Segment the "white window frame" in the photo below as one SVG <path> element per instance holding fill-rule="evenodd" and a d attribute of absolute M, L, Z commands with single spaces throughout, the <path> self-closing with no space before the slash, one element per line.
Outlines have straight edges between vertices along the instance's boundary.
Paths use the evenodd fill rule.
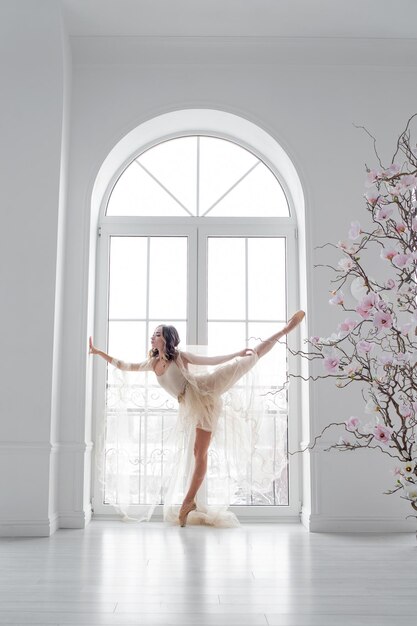
<path fill-rule="evenodd" d="M 95 340 L 98 345 L 107 347 L 108 292 L 109 282 L 110 236 L 187 236 L 189 244 L 188 257 L 188 271 L 189 307 L 206 307 L 206 276 L 197 276 L 197 267 L 203 271 L 207 237 L 286 237 L 287 271 L 287 315 L 299 308 L 299 289 L 298 244 L 296 214 L 290 195 L 286 192 L 291 217 L 264 218 L 176 217 L 114 217 L 105 215 L 108 200 L 114 183 L 120 175 L 120 170 L 114 176 L 103 197 L 98 230 L 96 293 L 96 307 Z M 239 519 L 251 522 L 286 521 L 300 521 L 301 505 L 301 460 L 298 456 L 289 456 L 289 504 L 280 506 L 231 506 L 230 510 L 236 513 Z M 298 379 L 292 379 L 289 392 L 288 450 L 297 449 L 301 431 L 300 398 L 301 389 Z M 94 360 L 94 390 L 93 397 L 95 420 L 103 419 L 105 411 L 106 366 L 101 360 Z M 103 488 L 95 472 L 93 472 L 93 507 L 95 518 L 116 518 L 112 505 L 103 505 Z M 197 310 L 187 310 L 188 330 L 187 344 L 207 343 L 203 327 L 197 328 L 194 322 L 197 318 Z M 294 348 L 298 346 L 298 331 L 288 336 L 289 345 Z M 247 149 L 252 149 L 235 138 L 213 133 L 212 136 L 231 140 Z M 156 507 L 153 519 L 162 519 L 162 507 Z M 271 163 L 267 163 L 281 183 L 282 178 Z M 175 137 L 171 135 L 167 137 L 160 137 L 161 142 Z M 94 432 L 98 431 L 98 424 L 94 423 Z M 178 137 L 187 134 L 183 132 L 174 135 Z M 189 135 L 209 133 L 190 132 Z"/>

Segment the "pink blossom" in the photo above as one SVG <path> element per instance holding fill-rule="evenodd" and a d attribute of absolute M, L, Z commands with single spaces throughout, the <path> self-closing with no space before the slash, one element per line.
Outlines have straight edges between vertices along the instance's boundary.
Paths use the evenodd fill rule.
<path fill-rule="evenodd" d="M 370 311 L 360 305 L 358 305 L 355 309 L 358 314 L 364 319 L 368 319 L 370 316 Z"/>
<path fill-rule="evenodd" d="M 403 233 L 406 231 L 407 227 L 404 223 L 401 222 L 396 224 L 395 229 L 399 234 Z"/>
<path fill-rule="evenodd" d="M 324 368 L 329 374 L 335 373 L 337 371 L 340 361 L 338 357 L 334 355 L 330 356 L 330 355 L 326 357 L 325 357 L 323 362 Z"/>
<path fill-rule="evenodd" d="M 415 501 L 417 498 L 417 485 L 411 481 L 407 482 L 407 480 L 403 486 L 406 493 L 407 499 Z"/>
<path fill-rule="evenodd" d="M 361 301 L 357 307 L 356 306 L 356 311 L 365 319 L 369 317 L 370 312 L 377 306 L 379 301 L 379 297 L 375 293 L 371 292 L 363 297 Z"/>
<path fill-rule="evenodd" d="M 394 363 L 397 365 L 401 365 L 409 363 L 411 360 L 412 356 L 413 355 L 408 352 L 404 353 L 400 352 L 395 355 L 394 359 Z"/>
<path fill-rule="evenodd" d="M 336 292 L 331 292 L 333 293 L 333 297 L 329 300 L 329 303 L 333 305 L 342 305 L 344 301 L 344 295 L 342 291 L 338 291 Z"/>
<path fill-rule="evenodd" d="M 394 210 L 394 208 L 389 206 L 385 206 L 376 211 L 375 218 L 380 221 L 384 221 L 388 219 L 392 214 Z"/>
<path fill-rule="evenodd" d="M 407 403 L 401 403 L 399 406 L 399 411 L 402 417 L 407 418 L 411 416 L 412 414 L 412 410 L 411 406 Z"/>
<path fill-rule="evenodd" d="M 344 250 L 345 252 L 349 254 L 353 254 L 355 251 L 355 249 L 353 247 L 342 241 L 339 241 L 337 245 L 340 249 Z"/>
<path fill-rule="evenodd" d="M 380 179 L 382 175 L 382 171 L 379 169 L 375 169 L 373 170 L 369 170 L 366 177 L 365 184 L 366 187 L 370 187 L 374 185 L 374 183 Z"/>
<path fill-rule="evenodd" d="M 377 311 L 375 314 L 373 321 L 374 324 L 378 330 L 382 330 L 383 328 L 388 329 L 392 327 L 393 323 L 392 317 L 390 313 L 382 311 Z"/>
<path fill-rule="evenodd" d="M 393 163 L 386 169 L 385 170 L 385 174 L 389 176 L 393 176 L 397 175 L 400 171 L 400 169 L 401 169 L 399 165 L 395 163 Z"/>
<path fill-rule="evenodd" d="M 354 263 L 351 258 L 345 257 L 341 258 L 338 263 L 339 268 L 346 272 L 348 271 L 354 267 Z"/>
<path fill-rule="evenodd" d="M 376 425 L 373 432 L 374 436 L 378 441 L 384 445 L 388 445 L 389 444 L 392 432 L 393 432 L 391 428 L 386 427 L 380 424 L 379 424 L 377 425 Z"/>
<path fill-rule="evenodd" d="M 389 188 L 389 193 L 394 197 L 400 195 L 402 191 L 400 186 L 399 183 L 398 183 Z"/>
<path fill-rule="evenodd" d="M 367 354 L 372 350 L 373 346 L 373 344 L 364 340 L 362 340 L 357 343 L 357 349 L 360 354 Z"/>
<path fill-rule="evenodd" d="M 375 401 L 371 396 L 366 403 L 365 408 L 365 412 L 369 414 L 378 413 L 380 412 L 379 398 L 375 398 L 377 399 Z"/>
<path fill-rule="evenodd" d="M 348 430 L 352 431 L 356 430 L 360 422 L 360 421 L 357 417 L 351 416 L 345 423 Z"/>
<path fill-rule="evenodd" d="M 355 327 L 357 323 L 356 321 L 349 318 L 346 318 L 343 322 L 338 325 L 338 330 L 341 331 L 349 332 Z"/>
<path fill-rule="evenodd" d="M 375 206 L 380 196 L 378 189 L 374 188 L 376 189 L 372 189 L 367 192 L 366 191 L 365 197 L 369 204 L 373 206 Z"/>
<path fill-rule="evenodd" d="M 413 258 L 411 254 L 402 253 L 398 253 L 392 258 L 392 262 L 396 267 L 401 268 L 407 267 L 413 262 Z"/>
<path fill-rule="evenodd" d="M 318 344 L 320 341 L 320 337 L 318 336 L 311 336 L 309 340 L 313 345 Z"/>
<path fill-rule="evenodd" d="M 408 335 L 410 332 L 413 326 L 414 325 L 410 322 L 402 325 L 400 330 L 401 334 L 406 335 Z"/>
<path fill-rule="evenodd" d="M 384 352 L 378 355 L 378 360 L 383 366 L 387 366 L 393 365 L 394 360 L 394 356 L 392 353 Z"/>
<path fill-rule="evenodd" d="M 398 250 L 395 250 L 397 249 L 390 247 L 386 247 L 388 248 L 383 247 L 381 251 L 380 255 L 382 259 L 391 260 L 398 254 Z"/>
<path fill-rule="evenodd" d="M 400 191 L 401 192 L 405 192 L 409 190 L 415 189 L 417 186 L 417 180 L 415 176 L 413 175 L 406 175 L 401 177 L 399 182 L 397 183 L 397 187 Z"/>
<path fill-rule="evenodd" d="M 360 222 L 356 221 L 355 222 L 351 222 L 351 225 L 348 234 L 349 239 L 354 240 L 358 238 L 362 231 L 361 230 Z"/>
<path fill-rule="evenodd" d="M 417 230 L 417 217 L 415 218 L 413 218 L 412 223 L 412 229 L 415 233 Z"/>
<path fill-rule="evenodd" d="M 386 288 L 391 290 L 395 288 L 396 286 L 396 284 L 394 280 L 393 279 L 389 279 L 385 282 L 385 286 Z"/>

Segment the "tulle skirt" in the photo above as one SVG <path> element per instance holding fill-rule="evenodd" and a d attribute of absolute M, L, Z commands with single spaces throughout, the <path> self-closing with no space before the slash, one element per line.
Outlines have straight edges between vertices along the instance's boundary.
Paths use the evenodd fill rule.
<path fill-rule="evenodd" d="M 145 458 L 138 457 L 135 462 L 147 475 L 146 503 L 140 505 L 132 504 L 131 481 L 126 477 L 131 469 L 130 454 L 126 452 L 132 428 L 128 428 L 128 406 L 132 401 L 132 390 L 134 386 L 121 376 L 119 370 L 113 372 L 118 378 L 116 398 L 111 401 L 116 414 L 117 441 L 118 449 L 110 480 L 114 482 L 111 488 L 107 488 L 107 499 L 121 514 L 125 521 L 151 519 L 156 505 L 163 501 L 164 521 L 178 523 L 178 512 L 189 486 L 194 467 L 194 448 L 196 428 L 211 432 L 208 475 L 196 496 L 197 510 L 189 514 L 187 524 L 204 524 L 222 527 L 239 526 L 236 516 L 228 510 L 231 502 L 244 501 L 247 494 L 266 494 L 274 480 L 280 477 L 287 464 L 286 454 L 272 455 L 258 444 L 264 413 L 264 401 L 257 391 L 256 374 L 257 353 L 253 352 L 249 356 L 240 357 L 211 371 L 201 372 L 183 370 L 186 381 L 185 390 L 178 399 L 177 420 L 163 428 L 162 444 Z M 141 384 L 144 392 L 140 394 L 140 401 L 145 402 L 150 395 L 145 382 Z M 148 419 L 148 436 L 153 424 L 151 415 Z M 282 423 L 282 432 L 277 435 L 285 437 L 285 427 Z"/>
<path fill-rule="evenodd" d="M 184 393 L 178 398 L 179 404 L 179 416 L 181 421 L 187 422 L 190 426 L 214 433 L 216 429 L 223 407 L 222 395 L 229 390 L 246 374 L 254 367 L 258 359 L 256 352 L 251 352 L 248 356 L 242 357 L 224 365 L 219 366 L 214 370 L 208 373 L 194 375 L 183 370 L 187 383 Z M 242 415 L 242 419 L 246 419 L 246 415 Z"/>

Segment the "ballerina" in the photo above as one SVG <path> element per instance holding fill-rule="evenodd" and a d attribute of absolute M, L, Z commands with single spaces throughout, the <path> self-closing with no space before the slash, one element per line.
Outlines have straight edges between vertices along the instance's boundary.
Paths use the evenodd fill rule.
<path fill-rule="evenodd" d="M 196 495 L 206 475 L 208 451 L 222 408 L 221 396 L 254 367 L 257 361 L 271 350 L 276 343 L 300 324 L 306 313 L 298 310 L 281 330 L 251 349 L 245 348 L 237 352 L 219 356 L 204 356 L 182 351 L 177 348 L 180 340 L 177 330 L 173 326 L 161 325 L 156 328 L 151 339 L 151 349 L 147 360 L 140 363 L 127 363 L 115 358 L 95 347 L 90 336 L 89 343 L 89 354 L 97 355 L 120 370 L 129 371 L 153 371 L 160 386 L 179 401 L 180 415 L 195 430 L 194 449 L 194 470 L 178 516 L 179 522 L 182 527 L 186 525 L 188 514 L 197 508 Z M 211 372 L 197 375 L 191 374 L 189 365 L 199 365 L 218 366 Z"/>

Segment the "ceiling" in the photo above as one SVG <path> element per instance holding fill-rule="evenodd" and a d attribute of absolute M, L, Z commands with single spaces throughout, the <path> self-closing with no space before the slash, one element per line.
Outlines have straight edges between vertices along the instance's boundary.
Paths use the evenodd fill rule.
<path fill-rule="evenodd" d="M 110 36 L 177 37 L 259 37 L 298 38 L 370 38 L 417 39 L 417 0 L 61 0 L 68 32 L 73 37 Z"/>

